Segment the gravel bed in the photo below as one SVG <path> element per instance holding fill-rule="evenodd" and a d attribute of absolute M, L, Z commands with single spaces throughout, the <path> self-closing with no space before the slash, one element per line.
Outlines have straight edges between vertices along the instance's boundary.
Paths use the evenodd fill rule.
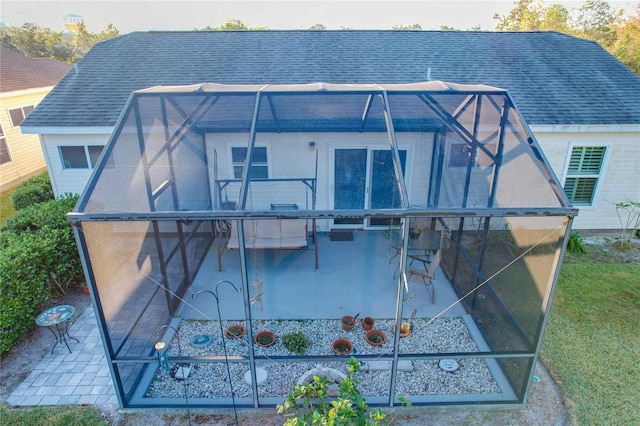
<path fill-rule="evenodd" d="M 331 342 L 340 337 L 349 339 L 354 345 L 354 355 L 392 355 L 392 320 L 377 320 L 374 327 L 387 333 L 387 343 L 377 348 L 366 343 L 360 323 L 349 332 L 342 330 L 340 320 L 267 320 L 253 322 L 254 331 L 271 330 L 278 338 L 272 347 L 265 348 L 255 345 L 255 355 L 268 357 L 294 355 L 282 345 L 281 337 L 290 332 L 301 331 L 312 342 L 305 355 L 332 355 Z M 438 365 L 438 360 L 412 361 L 413 371 L 399 371 L 397 379 L 397 393 L 401 395 L 440 395 L 501 393 L 499 388 L 483 359 L 458 359 L 459 368 L 452 372 L 443 371 Z M 478 352 L 477 347 L 461 318 L 439 318 L 430 323 L 425 319 L 415 319 L 412 334 L 399 340 L 400 353 Z M 220 332 L 220 324 L 216 321 L 198 321 L 186 320 L 181 323 L 177 335 L 170 344 L 168 351 L 169 357 L 214 356 L 224 356 L 223 341 Z M 201 398 L 231 397 L 226 364 L 220 363 L 191 363 L 192 371 L 187 381 L 189 398 Z M 266 370 L 268 374 L 267 380 L 258 386 L 259 397 L 285 397 L 303 374 L 318 365 L 311 362 L 274 362 L 256 361 L 257 366 Z M 184 381 L 173 378 L 178 364 L 172 363 L 171 369 L 166 372 L 158 369 L 145 395 L 151 398 L 185 398 Z M 360 391 L 366 396 L 380 396 L 388 394 L 391 375 L 390 370 L 362 371 L 355 376 L 360 380 Z M 231 379 L 236 398 L 251 398 L 251 386 L 244 382 L 244 374 L 249 368 L 248 363 L 229 363 Z M 248 358 L 249 340 L 246 336 L 236 339 L 223 338 L 228 355 Z M 336 362 L 322 362 L 322 367 L 332 368 L 346 373 L 345 357 L 335 355 Z M 194 347 L 190 341 L 194 335 L 209 335 L 212 343 L 203 347 Z M 223 329 L 233 323 L 228 321 L 222 321 Z"/>

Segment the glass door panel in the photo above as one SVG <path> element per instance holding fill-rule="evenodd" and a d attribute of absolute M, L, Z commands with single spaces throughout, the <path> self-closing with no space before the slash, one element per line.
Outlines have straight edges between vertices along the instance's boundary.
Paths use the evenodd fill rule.
<path fill-rule="evenodd" d="M 371 169 L 371 195 L 369 204 L 371 209 L 397 208 L 401 207 L 399 189 L 395 177 L 392 152 L 391 150 L 373 150 L 371 156 L 372 160 Z M 398 222 L 397 219 L 372 218 L 369 222 L 369 226 L 387 226 Z M 403 177 L 406 169 L 406 164 L 407 150 L 399 150 Z"/>
<path fill-rule="evenodd" d="M 367 160 L 367 148 L 364 149 L 335 149 L 335 155 L 334 178 L 334 209 L 338 210 L 345 209 L 363 209 L 365 204 L 365 199 Z M 334 219 L 334 225 L 363 225 L 363 219 L 361 218 Z"/>

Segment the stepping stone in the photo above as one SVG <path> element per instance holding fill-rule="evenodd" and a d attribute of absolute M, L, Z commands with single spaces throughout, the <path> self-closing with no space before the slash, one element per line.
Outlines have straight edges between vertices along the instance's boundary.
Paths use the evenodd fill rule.
<path fill-rule="evenodd" d="M 361 366 L 361 371 L 369 371 L 390 370 L 392 365 L 392 361 L 364 361 Z M 398 371 L 413 371 L 413 367 L 411 361 L 407 360 L 400 360 L 398 363 Z"/>

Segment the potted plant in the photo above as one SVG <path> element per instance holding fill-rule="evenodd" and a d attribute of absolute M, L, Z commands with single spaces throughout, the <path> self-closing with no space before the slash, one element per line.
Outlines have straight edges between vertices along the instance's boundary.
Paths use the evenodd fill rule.
<path fill-rule="evenodd" d="M 332 349 L 336 354 L 341 355 L 346 355 L 350 354 L 353 350 L 353 346 L 352 342 L 344 338 L 340 338 L 333 341 L 332 345 Z"/>
<path fill-rule="evenodd" d="M 411 324 L 408 322 L 402 322 L 401 325 L 400 333 L 400 337 L 406 337 L 410 335 L 411 333 Z M 394 322 L 391 326 L 392 335 L 393 334 L 395 334 L 396 327 L 396 323 Z"/>
<path fill-rule="evenodd" d="M 301 331 L 297 331 L 286 334 L 282 337 L 282 343 L 288 350 L 292 352 L 300 355 L 304 355 L 311 343 Z"/>
<path fill-rule="evenodd" d="M 275 343 L 276 339 L 276 338 L 275 334 L 270 331 L 261 331 L 254 336 L 254 342 L 259 346 L 263 347 L 267 347 L 271 346 Z"/>
<path fill-rule="evenodd" d="M 417 226 L 415 226 L 411 228 L 409 232 L 409 235 L 411 239 L 416 239 L 420 236 L 421 232 L 421 229 Z"/>
<path fill-rule="evenodd" d="M 246 332 L 246 329 L 244 325 L 240 324 L 232 324 L 225 329 L 225 336 L 232 339 L 235 338 L 240 338 L 244 336 Z"/>
<path fill-rule="evenodd" d="M 342 328 L 346 331 L 348 331 L 352 330 L 356 323 L 356 319 L 360 314 L 359 312 L 354 316 L 343 316 L 342 319 Z"/>
<path fill-rule="evenodd" d="M 365 339 L 370 345 L 375 346 L 379 346 L 383 345 L 386 341 L 386 334 L 381 330 L 368 330 L 365 335 Z"/>
<path fill-rule="evenodd" d="M 365 330 L 371 330 L 375 322 L 375 320 L 371 317 L 366 317 L 363 319 L 362 326 Z"/>

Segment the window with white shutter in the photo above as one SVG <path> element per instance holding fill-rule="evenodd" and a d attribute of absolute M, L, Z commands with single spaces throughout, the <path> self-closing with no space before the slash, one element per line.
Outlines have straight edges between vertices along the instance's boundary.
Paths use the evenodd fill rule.
<path fill-rule="evenodd" d="M 602 171 L 606 149 L 606 147 L 598 146 L 588 146 L 586 147 L 573 147 L 565 181 L 564 188 L 567 195 L 574 205 L 592 205 L 595 193 Z"/>

